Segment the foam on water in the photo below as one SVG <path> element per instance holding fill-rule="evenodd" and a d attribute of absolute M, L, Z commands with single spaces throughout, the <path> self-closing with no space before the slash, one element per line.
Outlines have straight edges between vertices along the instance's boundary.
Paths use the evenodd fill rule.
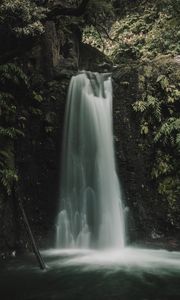
<path fill-rule="evenodd" d="M 55 257 L 55 260 L 52 260 L 51 266 L 66 267 L 79 267 L 81 271 L 98 270 L 104 270 L 113 273 L 122 270 L 128 272 L 142 272 L 147 271 L 155 274 L 160 273 L 162 274 L 176 272 L 180 275 L 180 252 L 172 252 L 164 250 L 156 250 L 137 248 L 133 248 L 127 247 L 118 251 L 100 251 L 85 249 L 68 249 L 62 250 L 54 249 L 48 250 L 43 252 L 45 256 L 50 257 Z"/>

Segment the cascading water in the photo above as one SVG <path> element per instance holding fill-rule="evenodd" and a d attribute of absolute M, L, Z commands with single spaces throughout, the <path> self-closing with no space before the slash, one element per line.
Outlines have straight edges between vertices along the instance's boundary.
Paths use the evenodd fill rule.
<path fill-rule="evenodd" d="M 124 228 L 123 211 L 120 188 L 115 168 L 112 127 L 112 84 L 110 74 L 103 74 L 87 72 L 81 72 L 76 76 L 72 77 L 68 93 L 65 121 L 65 126 L 62 157 L 62 163 L 60 193 L 60 211 L 57 218 L 56 248 L 122 248 L 124 245 Z"/>

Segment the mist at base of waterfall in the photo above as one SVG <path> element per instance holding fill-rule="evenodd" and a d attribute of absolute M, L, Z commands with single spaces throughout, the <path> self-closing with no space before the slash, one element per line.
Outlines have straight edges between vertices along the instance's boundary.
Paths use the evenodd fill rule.
<path fill-rule="evenodd" d="M 180 252 L 163 250 L 156 250 L 141 248 L 135 248 L 127 247 L 120 250 L 107 250 L 101 251 L 86 249 L 66 249 L 62 250 L 58 249 L 52 249 L 44 251 L 45 256 L 49 257 L 53 257 L 56 259 L 52 265 L 62 267 L 77 266 L 81 271 L 96 270 L 104 270 L 104 272 L 109 272 L 114 273 L 120 270 L 131 272 L 136 269 L 136 271 L 150 271 L 154 273 L 162 273 L 172 271 L 179 272 L 180 276 Z"/>
<path fill-rule="evenodd" d="M 48 267 L 46 271 L 41 271 L 37 265 L 34 255 L 30 255 L 13 259 L 0 266 L 0 297 L 4 300 L 104 300 L 180 300 L 180 252 L 171 252 L 163 250 L 156 250 L 132 248 L 126 248 L 120 251 L 98 251 L 86 249 L 72 249 L 60 250 L 56 249 L 42 251 L 42 254 Z"/>

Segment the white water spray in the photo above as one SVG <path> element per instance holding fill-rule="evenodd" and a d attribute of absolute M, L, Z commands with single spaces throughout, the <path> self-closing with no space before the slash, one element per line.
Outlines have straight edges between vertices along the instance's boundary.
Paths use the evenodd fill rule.
<path fill-rule="evenodd" d="M 124 224 L 123 211 L 120 188 L 116 172 L 113 143 L 112 122 L 112 86 L 110 74 L 102 74 L 87 72 L 82 72 L 76 76 L 72 77 L 69 89 L 66 109 L 64 139 L 63 143 L 60 194 L 60 209 L 57 219 L 56 248 L 124 248 Z"/>

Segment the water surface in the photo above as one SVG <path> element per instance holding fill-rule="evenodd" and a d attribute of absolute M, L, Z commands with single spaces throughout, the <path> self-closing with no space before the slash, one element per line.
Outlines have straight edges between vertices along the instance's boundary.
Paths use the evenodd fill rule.
<path fill-rule="evenodd" d="M 48 267 L 46 271 L 40 271 L 33 255 L 25 256 L 18 259 L 13 259 L 8 262 L 1 265 L 0 278 L 0 299 L 7 300 L 47 300 L 51 299 L 58 300 L 112 300 L 116 299 L 125 300 L 180 300 L 180 252 L 170 252 L 163 250 L 152 250 L 127 248 L 120 251 L 104 251 L 82 250 L 77 249 L 69 250 L 53 250 L 43 251 L 42 253 Z"/>

